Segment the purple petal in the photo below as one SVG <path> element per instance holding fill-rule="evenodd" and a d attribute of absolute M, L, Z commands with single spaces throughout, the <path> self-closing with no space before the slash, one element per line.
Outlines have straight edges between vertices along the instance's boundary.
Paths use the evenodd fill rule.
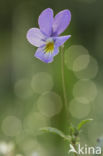
<path fill-rule="evenodd" d="M 69 24 L 71 20 L 71 14 L 69 10 L 64 10 L 60 12 L 55 16 L 53 24 L 53 33 L 55 36 L 59 35 L 66 29 Z"/>
<path fill-rule="evenodd" d="M 49 8 L 47 9 L 46 9 L 40 14 L 38 22 L 39 24 L 40 29 L 45 35 L 50 36 L 52 32 L 53 16 L 53 10 Z"/>
<path fill-rule="evenodd" d="M 59 50 L 57 46 L 56 45 L 53 52 L 53 56 L 56 56 L 59 52 Z"/>
<path fill-rule="evenodd" d="M 72 35 L 68 35 L 66 36 L 54 37 L 55 45 L 58 47 L 64 44 L 71 36 Z"/>
<path fill-rule="evenodd" d="M 53 54 L 51 53 L 44 53 L 43 48 L 38 48 L 34 56 L 42 61 L 46 63 L 51 63 L 53 60 Z"/>
<path fill-rule="evenodd" d="M 43 36 L 45 35 L 41 33 L 40 29 L 36 28 L 32 28 L 28 30 L 30 31 L 27 32 L 27 40 L 33 45 L 37 47 L 43 46 L 42 45 L 46 42 L 42 41 L 45 40 L 46 36 Z"/>

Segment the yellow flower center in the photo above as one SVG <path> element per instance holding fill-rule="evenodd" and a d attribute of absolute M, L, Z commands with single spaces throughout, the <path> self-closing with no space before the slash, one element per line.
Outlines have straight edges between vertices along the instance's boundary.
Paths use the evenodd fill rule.
<path fill-rule="evenodd" d="M 46 44 L 45 51 L 47 53 L 51 52 L 52 53 L 54 49 L 54 42 L 52 41 L 53 42 L 49 42 Z"/>

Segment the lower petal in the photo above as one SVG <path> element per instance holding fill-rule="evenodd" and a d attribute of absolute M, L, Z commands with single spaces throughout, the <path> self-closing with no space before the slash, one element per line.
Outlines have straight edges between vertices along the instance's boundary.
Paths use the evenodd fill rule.
<path fill-rule="evenodd" d="M 59 48 L 57 47 L 55 47 L 53 52 L 53 56 L 56 56 L 59 52 Z"/>
<path fill-rule="evenodd" d="M 51 53 L 45 53 L 43 49 L 44 48 L 38 48 L 34 56 L 42 61 L 46 63 L 51 63 L 53 60 L 53 54 Z"/>

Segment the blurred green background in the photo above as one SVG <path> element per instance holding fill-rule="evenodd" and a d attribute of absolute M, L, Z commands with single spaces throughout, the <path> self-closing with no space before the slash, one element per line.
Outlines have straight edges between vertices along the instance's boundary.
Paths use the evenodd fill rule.
<path fill-rule="evenodd" d="M 51 0 L 53 1 L 45 0 L 0 0 L 0 155 L 13 156 L 13 155 L 20 156 L 22 155 L 27 156 L 66 156 L 70 145 L 65 145 L 63 140 L 58 136 L 49 134 L 41 135 L 39 129 L 46 126 L 53 126 L 67 133 L 69 128 L 70 123 L 77 125 L 78 122 L 86 118 L 92 118 L 95 120 L 90 124 L 84 126 L 81 138 L 81 144 L 95 145 L 97 138 L 102 137 L 103 133 L 103 0 Z M 69 9 L 72 15 L 72 19 L 70 25 L 64 33 L 65 34 L 72 34 L 72 38 L 65 43 L 65 77 L 68 102 L 68 119 L 66 118 L 63 101 L 63 96 L 61 74 L 61 61 L 60 54 L 54 58 L 54 62 L 50 64 L 46 64 L 34 58 L 34 55 L 36 48 L 29 44 L 26 38 L 26 34 L 29 28 L 34 27 L 38 27 L 38 17 L 41 12 L 48 7 L 53 9 L 55 14 L 64 9 Z"/>

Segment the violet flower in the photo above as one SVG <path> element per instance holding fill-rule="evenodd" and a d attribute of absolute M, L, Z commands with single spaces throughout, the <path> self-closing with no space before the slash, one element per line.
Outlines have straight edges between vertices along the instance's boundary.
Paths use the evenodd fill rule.
<path fill-rule="evenodd" d="M 71 14 L 69 10 L 64 10 L 60 12 L 54 17 L 53 16 L 53 10 L 49 8 L 47 8 L 41 13 L 39 17 L 38 22 L 40 29 L 36 28 L 31 28 L 27 33 L 27 38 L 30 43 L 38 48 L 34 56 L 42 61 L 46 63 L 51 63 L 53 61 L 53 57 L 58 54 L 59 50 L 59 47 L 64 44 L 64 42 L 70 38 L 71 36 L 72 35 L 62 36 L 59 37 L 59 36 L 68 26 L 70 22 L 71 18 Z"/>

